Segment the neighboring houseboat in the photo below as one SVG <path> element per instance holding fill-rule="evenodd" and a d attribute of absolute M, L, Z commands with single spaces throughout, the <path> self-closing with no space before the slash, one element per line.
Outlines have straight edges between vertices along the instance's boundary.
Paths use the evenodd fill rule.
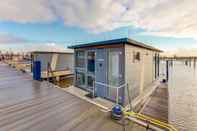
<path fill-rule="evenodd" d="M 75 75 L 75 86 L 83 89 L 92 93 L 96 96 L 102 97 L 108 99 L 112 101 L 117 101 L 124 105 L 128 104 L 128 89 L 130 94 L 133 99 L 140 95 L 150 85 L 154 82 L 159 79 L 159 54 L 161 50 L 155 48 L 133 40 L 126 38 L 121 38 L 123 39 L 118 39 L 96 42 L 85 44 L 70 46 L 69 48 L 74 49 L 75 59 L 75 67 L 74 71 Z"/>
<path fill-rule="evenodd" d="M 69 50 L 62 52 L 57 52 L 41 51 L 37 51 L 31 52 L 32 59 L 32 63 L 34 63 L 34 61 L 40 61 L 41 63 L 41 78 L 46 78 L 55 77 L 59 79 L 59 77 L 64 76 L 72 75 L 73 73 L 73 67 L 74 63 L 73 50 L 69 49 Z"/>
<path fill-rule="evenodd" d="M 29 56 L 29 55 L 25 53 L 20 53 L 22 54 L 18 53 L 17 54 L 11 53 L 10 54 L 8 53 L 4 54 L 2 54 L 2 60 L 10 66 L 17 69 L 18 70 L 20 70 L 26 72 L 30 72 L 31 70 L 31 58 L 27 56 Z"/>

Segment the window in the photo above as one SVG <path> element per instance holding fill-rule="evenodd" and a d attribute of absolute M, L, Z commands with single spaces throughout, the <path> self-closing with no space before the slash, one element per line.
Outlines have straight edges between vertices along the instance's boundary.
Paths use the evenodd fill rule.
<path fill-rule="evenodd" d="M 95 71 L 95 52 L 91 51 L 92 52 L 88 52 L 88 72 L 94 73 Z"/>
<path fill-rule="evenodd" d="M 141 52 L 135 52 L 134 50 L 133 55 L 133 62 L 137 61 L 135 60 L 140 61 L 141 58 L 140 53 Z"/>
<path fill-rule="evenodd" d="M 136 60 L 140 61 L 140 52 L 137 52 L 135 58 Z"/>
<path fill-rule="evenodd" d="M 108 66 L 108 76 L 109 84 L 115 86 L 119 86 L 119 83 L 120 79 L 119 81 L 120 76 L 119 78 L 120 74 L 120 51 L 116 51 L 110 50 L 109 52 L 108 63 L 109 61 Z"/>
<path fill-rule="evenodd" d="M 76 67 L 84 68 L 85 66 L 85 52 L 83 51 L 77 51 L 76 54 Z"/>
<path fill-rule="evenodd" d="M 76 72 L 76 84 L 79 85 L 83 85 L 81 86 L 85 85 L 85 74 L 81 72 Z"/>

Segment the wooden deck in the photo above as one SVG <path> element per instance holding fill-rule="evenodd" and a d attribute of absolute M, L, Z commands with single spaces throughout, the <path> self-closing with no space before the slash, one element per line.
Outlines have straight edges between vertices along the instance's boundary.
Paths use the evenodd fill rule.
<path fill-rule="evenodd" d="M 16 61 L 18 60 L 5 60 L 5 64 L 6 63 L 12 67 L 16 68 L 18 70 L 30 72 L 31 70 L 31 61 L 22 60 L 18 61 L 20 60 Z"/>
<path fill-rule="evenodd" d="M 123 131 L 124 128 L 121 124 L 111 120 L 108 113 L 102 112 L 100 108 L 66 92 L 60 89 L 50 86 L 45 82 L 33 81 L 30 75 L 17 71 L 16 69 L 10 68 L 7 65 L 0 63 L 0 131 Z M 145 129 L 137 125 L 131 124 L 126 126 L 126 129 L 130 131 L 145 131 Z"/>
<path fill-rule="evenodd" d="M 168 122 L 168 90 L 167 85 L 163 84 L 161 84 L 159 88 L 158 86 L 157 88 L 153 93 L 150 98 L 140 112 L 145 115 L 150 116 L 159 120 L 166 122 Z"/>

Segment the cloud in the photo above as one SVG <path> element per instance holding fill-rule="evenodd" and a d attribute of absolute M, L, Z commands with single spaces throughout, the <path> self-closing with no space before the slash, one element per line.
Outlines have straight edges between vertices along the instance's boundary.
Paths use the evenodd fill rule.
<path fill-rule="evenodd" d="M 56 16 L 53 13 L 50 7 L 48 7 L 47 0 L 6 0 L 0 2 L 0 20 L 7 21 L 11 21 L 16 22 L 23 23 L 32 22 L 30 23 L 37 22 L 48 22 L 54 20 Z"/>
<path fill-rule="evenodd" d="M 77 26 L 85 29 L 92 32 L 99 32 L 108 31 L 124 26 L 131 25 L 146 30 L 146 33 L 153 35 L 165 36 L 180 37 L 186 37 L 197 38 L 197 16 L 195 12 L 197 12 L 197 7 L 196 9 L 197 1 L 195 0 L 130 0 L 81 0 L 77 1 L 71 0 L 33 0 L 29 1 L 25 0 L 5 0 L 0 2 L 0 20 L 5 21 L 11 21 L 23 23 L 48 22 L 52 22 L 62 20 L 66 26 Z"/>
<path fill-rule="evenodd" d="M 160 55 L 170 57 L 177 55 L 175 56 L 181 57 L 185 57 L 185 56 L 189 57 L 196 56 L 197 58 L 197 48 L 190 49 L 181 48 L 177 49 L 169 51 L 164 52 Z"/>
<path fill-rule="evenodd" d="M 15 44 L 27 42 L 28 41 L 22 38 L 17 37 L 9 34 L 0 33 L 0 44 Z"/>
<path fill-rule="evenodd" d="M 31 45 L 27 47 L 26 45 L 25 49 L 27 52 L 36 51 L 43 51 L 58 52 L 72 52 L 73 54 L 73 50 L 71 49 L 69 49 L 65 48 L 63 44 L 59 43 L 38 43 L 34 44 L 29 44 Z"/>

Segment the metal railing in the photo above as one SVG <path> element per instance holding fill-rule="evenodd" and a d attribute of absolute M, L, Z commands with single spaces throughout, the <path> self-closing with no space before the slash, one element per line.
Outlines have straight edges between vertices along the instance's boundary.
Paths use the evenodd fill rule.
<path fill-rule="evenodd" d="M 119 86 L 114 86 L 100 82 L 96 82 L 95 80 L 94 84 L 95 83 L 93 87 L 93 93 L 95 96 L 95 84 L 97 84 L 103 86 L 108 87 L 109 90 L 109 88 L 116 89 L 116 98 L 115 96 L 116 104 L 120 103 L 119 102 L 119 95 L 120 89 L 126 86 L 128 84 L 123 84 Z M 106 90 L 107 90 L 107 89 L 106 88 Z M 108 97 L 109 97 L 109 96 L 108 95 Z"/>

